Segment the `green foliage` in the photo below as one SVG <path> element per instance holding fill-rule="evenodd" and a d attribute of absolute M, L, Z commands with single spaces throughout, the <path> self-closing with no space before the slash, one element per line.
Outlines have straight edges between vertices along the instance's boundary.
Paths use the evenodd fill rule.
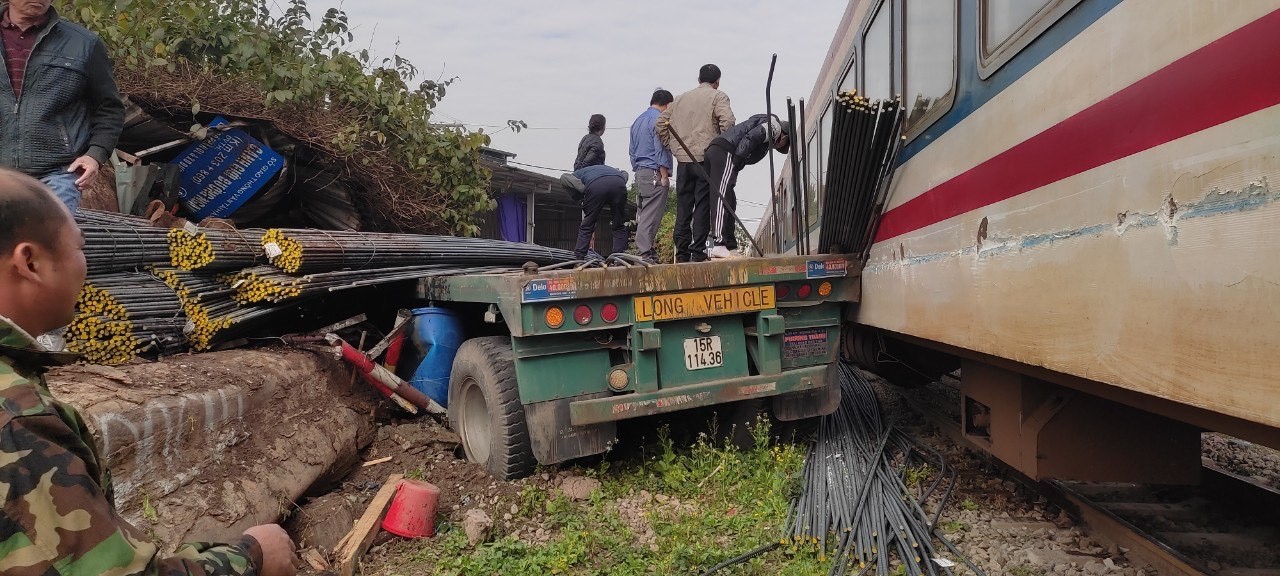
<path fill-rule="evenodd" d="M 99 34 L 107 44 L 118 70 L 146 80 L 162 75 L 203 74 L 242 81 L 257 90 L 267 111 L 316 110 L 337 118 L 337 126 L 325 127 L 323 148 L 349 164 L 380 175 L 371 188 L 398 186 L 435 210 L 433 225 L 455 234 L 478 234 L 476 214 L 493 208 L 488 193 L 489 171 L 479 164 L 478 149 L 490 142 L 486 133 L 433 126 L 430 122 L 434 108 L 456 78 L 413 83 L 419 71 L 398 53 L 375 62 L 367 49 L 356 49 L 345 12 L 330 8 L 318 19 L 312 17 L 304 0 L 121 0 L 69 0 L 63 12 Z M 404 228 L 422 227 L 423 222 L 408 222 L 390 213 L 391 222 Z M 193 115 L 201 111 L 200 94 L 188 94 Z M 508 125 L 517 132 L 525 123 L 513 120 Z M 405 195 L 394 194 L 397 204 Z"/>
<path fill-rule="evenodd" d="M 978 504 L 970 498 L 966 498 L 960 503 L 960 507 L 964 510 L 969 511 L 973 511 L 979 508 Z"/>
<path fill-rule="evenodd" d="M 491 574 L 541 576 L 549 574 L 695 574 L 725 560 L 780 537 L 792 494 L 796 489 L 805 454 L 804 446 L 788 444 L 771 445 L 767 420 L 753 428 L 754 446 L 746 451 L 711 441 L 712 436 L 703 436 L 690 447 L 681 449 L 663 429 L 645 458 L 615 462 L 609 474 L 600 476 L 603 487 L 589 501 L 574 502 L 561 495 L 553 497 L 530 485 L 519 495 L 521 516 L 533 510 L 554 536 L 545 544 L 533 544 L 502 534 L 493 542 L 471 549 L 459 530 L 422 544 L 415 552 L 380 569 L 381 573 L 400 574 L 487 575 Z M 763 554 L 725 574 L 805 575 L 827 573 L 829 563 L 818 558 L 816 550 L 786 548 Z M 652 531 L 652 547 L 641 542 L 636 522 L 624 520 L 618 503 L 640 499 L 641 490 L 664 497 L 644 504 L 644 520 Z"/>
<path fill-rule="evenodd" d="M 668 194 L 665 212 L 660 222 L 656 236 L 655 247 L 658 253 L 659 263 L 674 263 L 674 236 L 677 188 L 676 181 L 672 177 L 671 186 Z"/>

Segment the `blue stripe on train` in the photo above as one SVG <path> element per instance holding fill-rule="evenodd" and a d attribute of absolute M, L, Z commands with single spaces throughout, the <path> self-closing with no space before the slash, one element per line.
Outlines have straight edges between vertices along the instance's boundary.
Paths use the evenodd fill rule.
<path fill-rule="evenodd" d="M 1119 4 L 1123 0 L 1084 0 L 984 81 L 978 74 L 978 0 L 960 0 L 960 52 L 958 90 L 952 109 L 910 142 L 901 151 L 898 164 L 903 164 L 985 104 Z"/>

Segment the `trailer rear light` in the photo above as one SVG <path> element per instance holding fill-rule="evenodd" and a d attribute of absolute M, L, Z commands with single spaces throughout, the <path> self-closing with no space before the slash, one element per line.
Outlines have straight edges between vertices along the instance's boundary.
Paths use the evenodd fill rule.
<path fill-rule="evenodd" d="M 563 310 L 557 306 L 551 306 L 546 309 L 544 316 L 545 323 L 549 328 L 556 329 L 564 325 L 565 317 Z"/>
<path fill-rule="evenodd" d="M 593 320 L 593 313 L 591 309 L 588 305 L 582 304 L 575 307 L 574 316 L 575 322 L 580 325 L 587 325 Z"/>
<path fill-rule="evenodd" d="M 790 296 L 791 289 L 790 285 L 786 284 L 778 284 L 775 288 L 776 298 L 780 300 L 786 298 Z"/>
<path fill-rule="evenodd" d="M 818 294 L 822 297 L 826 297 L 830 295 L 833 289 L 831 282 L 827 281 L 823 281 L 819 286 L 818 290 Z"/>
<path fill-rule="evenodd" d="M 812 286 L 806 283 L 799 286 L 797 290 L 797 297 L 800 299 L 807 299 L 811 295 L 812 291 Z"/>
<path fill-rule="evenodd" d="M 602 308 L 601 313 L 601 317 L 604 322 L 612 324 L 618 320 L 619 310 L 617 305 L 613 303 L 606 303 Z"/>

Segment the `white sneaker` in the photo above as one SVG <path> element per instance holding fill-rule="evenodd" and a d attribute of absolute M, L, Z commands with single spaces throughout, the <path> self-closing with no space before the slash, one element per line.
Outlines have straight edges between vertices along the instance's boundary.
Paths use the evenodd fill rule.
<path fill-rule="evenodd" d="M 709 258 L 714 259 L 737 259 L 742 257 L 739 253 L 729 251 L 724 245 L 715 245 L 709 252 Z"/>

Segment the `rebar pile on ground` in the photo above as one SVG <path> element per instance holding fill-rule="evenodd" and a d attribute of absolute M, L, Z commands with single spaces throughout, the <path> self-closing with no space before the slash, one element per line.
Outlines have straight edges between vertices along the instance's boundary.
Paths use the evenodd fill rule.
<path fill-rule="evenodd" d="M 846 364 L 841 365 L 842 402 L 836 412 L 820 420 L 817 440 L 811 448 L 804 467 L 801 492 L 793 502 L 782 544 L 794 547 L 814 546 L 823 557 L 833 558 L 830 575 L 875 573 L 884 576 L 899 570 L 910 576 L 953 574 L 946 562 L 934 562 L 939 555 L 933 544 L 938 541 L 959 555 L 936 527 L 954 485 L 955 475 L 937 452 L 923 446 L 881 419 L 880 407 L 873 388 L 857 370 Z M 918 501 L 906 487 L 905 471 L 912 462 L 929 464 L 937 468 L 936 480 Z M 927 501 L 950 472 L 951 482 L 932 517 L 925 513 L 919 501 Z M 981 576 L 982 572 L 970 563 L 969 568 Z"/>
<path fill-rule="evenodd" d="M 494 267 L 461 267 L 445 264 L 314 273 L 301 276 L 287 274 L 274 267 L 264 266 L 249 268 L 221 277 L 223 284 L 235 290 L 234 300 L 241 304 L 265 302 L 279 303 L 293 299 L 350 289 L 447 275 L 492 273 L 512 270 L 510 268 Z"/>
<path fill-rule="evenodd" d="M 456 266 L 519 266 L 529 261 L 544 265 L 573 260 L 573 252 L 530 244 L 483 239 L 439 236 L 290 229 L 270 229 L 262 236 L 261 243 L 272 265 L 288 273 L 367 269 L 434 264 L 448 264 Z"/>
<path fill-rule="evenodd" d="M 902 144 L 901 131 L 905 112 L 899 100 L 869 100 L 851 91 L 837 95 L 830 140 L 829 163 L 823 200 L 819 253 L 865 254 L 875 233 L 875 226 L 884 207 L 898 154 Z"/>
<path fill-rule="evenodd" d="M 186 342 L 182 332 L 186 323 L 181 303 L 172 290 L 149 275 L 137 273 L 99 274 L 90 278 L 79 294 L 75 316 L 64 335 L 68 350 L 81 354 L 87 362 L 111 365 L 123 364 L 134 359 L 142 352 L 166 353 L 181 350 Z"/>
<path fill-rule="evenodd" d="M 256 265 L 266 260 L 260 240 L 265 231 L 260 229 L 226 230 L 211 228 L 200 228 L 194 233 L 184 229 L 172 229 L 168 231 L 170 265 L 186 270 L 233 270 Z"/>

